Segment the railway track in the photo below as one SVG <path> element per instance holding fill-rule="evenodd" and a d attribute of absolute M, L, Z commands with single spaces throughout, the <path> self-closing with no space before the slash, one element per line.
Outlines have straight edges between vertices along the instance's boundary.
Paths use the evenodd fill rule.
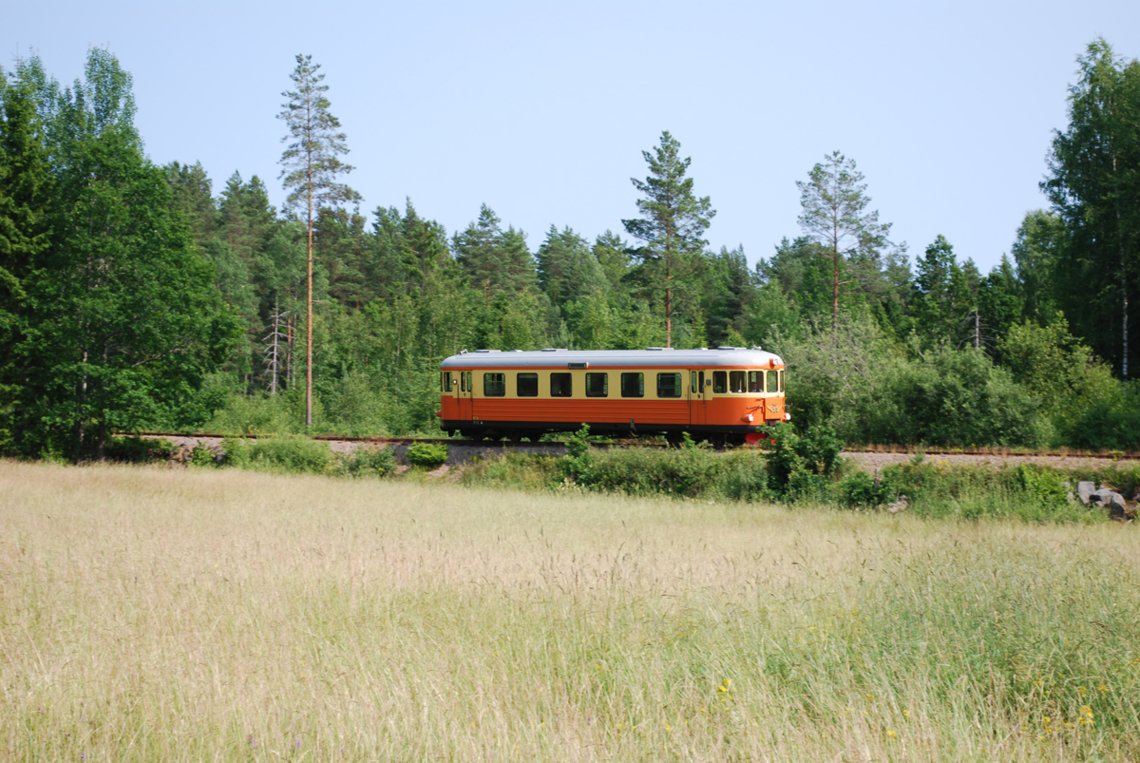
<path fill-rule="evenodd" d="M 845 449 L 842 455 L 866 468 L 873 469 L 920 458 L 924 460 L 999 466 L 1021 463 L 1037 463 L 1061 468 L 1104 465 L 1110 463 L 1125 465 L 1140 465 L 1140 453 L 1111 451 L 1100 452 L 1061 450 L 1030 452 L 1002 448 L 960 449 L 876 446 L 865 448 L 854 447 Z M 396 448 L 400 455 L 411 445 L 417 443 L 443 444 L 448 446 L 456 462 L 463 462 L 473 457 L 512 452 L 561 455 L 566 451 L 564 442 L 555 441 L 483 441 L 443 437 L 350 437 L 334 435 L 314 435 L 311 439 L 328 443 L 331 449 L 338 452 L 349 452 L 359 447 L 380 446 Z M 215 433 L 174 433 L 146 432 L 141 437 L 165 439 L 180 447 L 189 449 L 199 444 L 218 446 L 229 436 Z M 597 443 L 594 447 L 669 447 L 660 440 L 633 439 L 616 439 Z M 241 439 L 256 440 L 259 435 L 243 435 Z"/>

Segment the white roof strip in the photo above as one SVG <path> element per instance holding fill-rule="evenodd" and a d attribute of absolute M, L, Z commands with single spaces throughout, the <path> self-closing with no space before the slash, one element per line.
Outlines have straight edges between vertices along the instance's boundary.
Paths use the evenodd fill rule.
<path fill-rule="evenodd" d="M 581 369 L 587 363 L 589 368 L 630 367 L 662 368 L 753 367 L 760 368 L 781 367 L 785 364 L 780 356 L 760 349 L 730 348 L 702 349 L 671 349 L 653 348 L 646 350 L 564 350 L 516 351 L 480 350 L 452 355 L 442 361 L 441 368 L 517 368 L 538 367 L 549 368 L 574 366 Z"/>

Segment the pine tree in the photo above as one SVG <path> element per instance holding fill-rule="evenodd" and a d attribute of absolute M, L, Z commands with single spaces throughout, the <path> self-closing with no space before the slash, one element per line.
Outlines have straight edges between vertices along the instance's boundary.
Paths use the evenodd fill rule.
<path fill-rule="evenodd" d="M 295 68 L 291 75 L 295 89 L 281 93 L 287 100 L 279 117 L 286 123 L 288 132 L 282 141 L 289 141 L 281 157 L 283 187 L 289 191 L 288 202 L 293 208 L 304 208 L 306 217 L 308 262 L 307 267 L 306 376 L 306 428 L 312 428 L 313 390 L 313 242 L 315 212 L 322 208 L 336 208 L 346 203 L 359 200 L 359 194 L 347 185 L 338 181 L 338 177 L 351 171 L 353 167 L 341 161 L 341 156 L 348 153 L 345 133 L 341 131 L 339 121 L 330 111 L 331 104 L 325 94 L 329 88 L 323 82 L 325 76 L 309 55 L 297 54 Z"/>
<path fill-rule="evenodd" d="M 855 257 L 870 255 L 886 245 L 891 225 L 878 223 L 878 211 L 868 211 L 869 200 L 863 174 L 857 170 L 855 162 L 835 150 L 810 171 L 808 181 L 796 181 L 801 194 L 800 225 L 811 238 L 822 245 L 831 262 L 832 292 L 832 328 L 837 327 L 840 301 L 841 274 L 846 260 Z"/>
<path fill-rule="evenodd" d="M 674 313 L 674 292 L 687 265 L 702 254 L 707 243 L 703 237 L 715 212 L 708 197 L 696 197 L 693 192 L 693 179 L 685 176 L 692 159 L 679 157 L 680 144 L 668 131 L 664 131 L 654 152 L 642 151 L 650 173 L 644 180 L 631 177 L 631 183 L 644 196 L 636 201 L 640 217 L 622 221 L 628 233 L 643 242 L 643 246 L 635 250 L 635 255 L 652 270 L 649 279 L 655 290 L 659 289 L 664 298 L 665 345 L 672 348 Z"/>

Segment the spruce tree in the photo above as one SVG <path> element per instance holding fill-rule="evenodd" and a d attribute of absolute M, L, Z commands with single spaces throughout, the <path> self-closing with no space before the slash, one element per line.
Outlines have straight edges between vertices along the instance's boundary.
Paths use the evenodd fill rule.
<path fill-rule="evenodd" d="M 53 177 L 46 222 L 50 244 L 36 255 L 36 263 L 22 283 L 28 297 L 15 350 L 23 367 L 15 429 L 16 446 L 27 454 L 58 453 L 75 459 L 101 455 L 111 433 L 191 425 L 205 418 L 202 379 L 217 368 L 233 335 L 234 323 L 213 285 L 211 264 L 195 250 L 185 218 L 175 208 L 165 173 L 147 160 L 133 122 L 134 105 L 130 77 L 107 51 L 95 50 L 89 54 L 85 80 L 64 92 L 35 70 L 24 80 L 36 86 L 37 111 L 46 115 L 45 143 Z"/>

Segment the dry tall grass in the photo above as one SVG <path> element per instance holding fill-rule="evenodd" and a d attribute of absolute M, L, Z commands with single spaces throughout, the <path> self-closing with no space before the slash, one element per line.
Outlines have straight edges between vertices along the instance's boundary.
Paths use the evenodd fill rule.
<path fill-rule="evenodd" d="M 1140 548 L 1134 528 L 933 523 L 901 517 L 583 496 L 537 496 L 391 482 L 355 482 L 224 472 L 0 463 L 0 750 L 10 760 L 392 759 L 403 760 L 756 760 L 1135 759 L 1140 757 Z"/>

